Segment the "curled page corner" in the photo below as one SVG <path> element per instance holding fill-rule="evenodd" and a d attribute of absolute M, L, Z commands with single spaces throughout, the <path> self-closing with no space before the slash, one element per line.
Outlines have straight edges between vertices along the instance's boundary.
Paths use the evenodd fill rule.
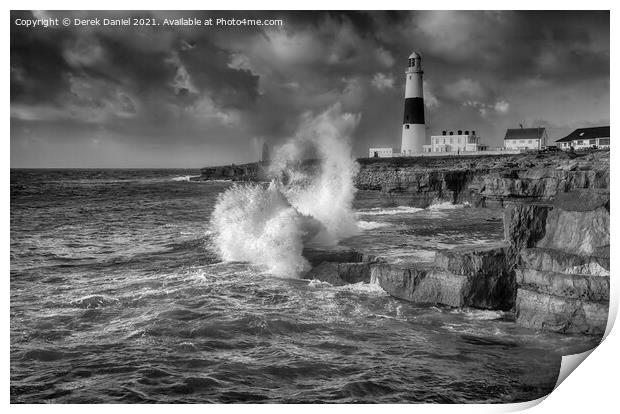
<path fill-rule="evenodd" d="M 562 357 L 559 375 L 555 385 L 554 390 L 592 353 L 598 346 L 578 354 L 566 355 Z M 610 289 L 610 297 L 608 318 L 605 332 L 601 340 L 601 344 L 609 334 L 615 323 L 618 308 L 617 291 L 615 284 L 611 284 Z"/>
<path fill-rule="evenodd" d="M 501 410 L 501 412 L 510 412 L 523 411 L 534 407 L 541 403 L 558 388 L 559 385 L 584 361 L 598 346 L 584 352 L 577 354 L 566 355 L 562 357 L 558 378 L 554 387 L 551 392 L 537 399 L 524 402 L 504 405 L 505 410 Z M 608 329 L 613 325 L 613 321 L 608 325 Z"/>
<path fill-rule="evenodd" d="M 581 353 L 563 356 L 562 358 L 559 375 L 555 385 L 554 390 L 583 362 L 596 348 L 596 347 Z"/>
<path fill-rule="evenodd" d="M 618 288 L 617 283 L 610 283 L 609 302 L 609 307 L 608 318 L 605 332 L 601 341 L 602 342 L 609 334 L 615 323 L 616 318 L 618 311 L 618 302 L 619 292 Z"/>
<path fill-rule="evenodd" d="M 500 406 L 493 406 L 494 409 L 499 407 L 499 410 L 494 410 L 494 412 L 508 413 L 513 412 L 524 411 L 532 408 L 543 402 L 550 394 L 548 394 L 533 400 L 523 402 L 515 403 L 504 404 Z"/>
<path fill-rule="evenodd" d="M 584 361 L 597 347 L 578 354 L 566 355 L 562 357 L 558 378 L 554 387 L 551 392 L 537 399 L 519 403 L 507 404 L 503 405 L 504 410 L 500 410 L 500 412 L 510 412 L 523 411 L 534 407 L 541 403 L 558 388 L 559 385 Z M 608 329 L 614 323 L 608 324 Z"/>

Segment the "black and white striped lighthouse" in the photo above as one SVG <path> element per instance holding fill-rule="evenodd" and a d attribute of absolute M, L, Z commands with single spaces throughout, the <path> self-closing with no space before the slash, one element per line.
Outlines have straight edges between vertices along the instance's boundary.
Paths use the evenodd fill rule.
<path fill-rule="evenodd" d="M 405 102 L 402 135 L 401 154 L 405 156 L 419 154 L 423 152 L 423 146 L 426 142 L 426 134 L 424 112 L 423 89 L 423 73 L 421 61 L 421 57 L 417 52 L 413 52 L 409 57 L 406 75 Z"/>

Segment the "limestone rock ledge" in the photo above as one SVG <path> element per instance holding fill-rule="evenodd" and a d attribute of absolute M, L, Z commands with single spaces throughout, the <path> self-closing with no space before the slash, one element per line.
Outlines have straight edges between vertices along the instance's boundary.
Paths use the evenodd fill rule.
<path fill-rule="evenodd" d="M 371 283 L 377 284 L 392 296 L 415 303 L 428 304 L 442 304 L 457 307 L 466 306 L 469 289 L 469 281 L 467 277 L 453 274 L 449 272 L 440 272 L 436 269 L 420 267 L 416 268 L 405 268 L 387 264 L 380 264 L 371 268 Z"/>
<path fill-rule="evenodd" d="M 518 324 L 531 328 L 561 333 L 602 334 L 605 330 L 609 309 L 609 275 L 608 258 L 586 257 L 551 249 L 534 248 L 525 250 L 521 253 L 522 265 L 516 271 L 517 294 L 516 305 L 516 320 Z"/>
<path fill-rule="evenodd" d="M 471 248 L 460 248 L 438 252 L 433 265 L 409 267 L 406 268 L 386 263 L 379 263 L 371 266 L 371 283 L 377 283 L 387 292 L 393 296 L 416 303 L 427 304 L 439 304 L 456 307 L 474 307 L 484 309 L 509 310 L 514 306 L 515 296 L 515 277 L 506 248 L 502 243 L 496 245 Z"/>
<path fill-rule="evenodd" d="M 507 250 L 507 246 L 503 242 L 471 248 L 459 248 L 441 251 L 436 254 L 435 263 L 404 267 L 388 263 L 379 258 L 350 250 L 320 250 L 306 249 L 303 254 L 313 266 L 302 278 L 323 281 L 335 286 L 361 282 L 377 284 L 392 296 L 415 303 L 424 304 L 438 304 L 455 307 L 475 307 L 483 309 L 509 310 L 514 307 L 516 290 L 515 277 Z"/>
<path fill-rule="evenodd" d="M 575 299 L 532 291 L 524 288 L 519 288 L 517 298 L 517 323 L 526 327 L 555 332 L 567 333 L 601 335 L 604 333 L 607 321 L 608 311 L 608 303 Z"/>
<path fill-rule="evenodd" d="M 371 266 L 381 261 L 374 256 L 347 249 L 333 250 L 309 249 L 304 249 L 303 254 L 313 267 L 301 277 L 305 279 L 314 280 L 318 280 L 329 283 L 334 286 L 342 286 L 342 285 L 362 282 L 369 283 L 371 278 Z"/>
<path fill-rule="evenodd" d="M 323 282 L 327 282 L 334 286 L 339 286 L 361 282 L 370 283 L 370 263 L 347 263 L 323 262 L 312 269 L 304 275 L 304 279 L 319 280 Z"/>

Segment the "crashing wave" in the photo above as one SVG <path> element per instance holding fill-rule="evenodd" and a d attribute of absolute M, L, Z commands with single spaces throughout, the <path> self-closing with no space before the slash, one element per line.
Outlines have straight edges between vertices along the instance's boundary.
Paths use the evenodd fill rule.
<path fill-rule="evenodd" d="M 294 277 L 309 268 L 309 263 L 301 256 L 305 246 L 320 247 L 334 246 L 341 240 L 359 232 L 352 206 L 356 190 L 352 181 L 359 167 L 352 155 L 349 140 L 350 134 L 360 120 L 359 115 L 342 113 L 340 105 L 336 105 L 316 117 L 306 114 L 297 135 L 277 150 L 270 168 L 274 180 L 266 187 L 258 184 L 236 185 L 220 195 L 211 218 L 211 225 L 216 248 L 223 260 L 246 261 L 266 267 L 271 273 L 282 276 Z M 302 160 L 320 158 L 319 166 L 315 171 L 303 166 Z"/>

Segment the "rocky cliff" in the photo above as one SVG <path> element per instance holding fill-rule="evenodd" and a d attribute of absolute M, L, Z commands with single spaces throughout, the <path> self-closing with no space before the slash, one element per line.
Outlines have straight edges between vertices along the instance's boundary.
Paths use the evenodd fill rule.
<path fill-rule="evenodd" d="M 236 164 L 201 168 L 201 177 L 192 177 L 191 180 L 196 181 L 222 180 L 241 181 L 263 181 L 267 179 L 268 175 L 267 171 L 269 166 L 268 162 L 259 162 L 253 163 L 234 165 Z"/>
<path fill-rule="evenodd" d="M 515 311 L 517 323 L 528 327 L 558 332 L 575 333 L 602 334 L 605 330 L 608 313 L 610 273 L 609 257 L 610 247 L 610 204 L 608 189 L 580 188 L 558 194 L 550 204 L 534 207 L 523 205 L 511 205 L 506 215 L 507 239 L 511 240 L 517 251 L 518 257 L 515 268 L 517 290 Z M 522 236 L 525 232 L 528 236 L 526 241 Z"/>
<path fill-rule="evenodd" d="M 191 178 L 192 181 L 226 180 L 244 182 L 265 182 L 277 177 L 274 172 L 270 170 L 271 164 L 270 160 L 258 162 L 235 165 L 235 164 L 202 168 L 200 176 Z M 310 174 L 315 173 L 320 165 L 320 160 L 316 159 L 307 159 L 290 166 L 296 169 L 299 169 Z M 278 178 L 286 180 L 287 178 L 284 172 Z"/>
<path fill-rule="evenodd" d="M 458 158 L 425 158 L 369 159 L 359 160 L 361 167 L 356 179 L 356 185 L 359 190 L 376 194 L 377 198 L 393 205 L 409 205 L 417 207 L 425 207 L 434 200 L 457 202 L 468 202 L 476 206 L 503 206 L 505 202 L 515 199 L 522 201 L 548 201 L 553 199 L 556 194 L 576 188 L 609 188 L 609 152 L 596 152 L 578 157 L 562 152 L 558 153 L 468 157 Z"/>
<path fill-rule="evenodd" d="M 552 201 L 556 194 L 578 188 L 609 188 L 609 152 L 600 151 L 579 156 L 562 152 L 558 153 L 447 157 L 393 158 L 373 158 L 359 159 L 360 169 L 355 179 L 357 190 L 364 193 L 365 200 L 375 198 L 379 205 L 407 205 L 417 207 L 426 207 L 434 201 L 468 202 L 475 206 L 490 207 L 496 206 L 503 207 L 505 203 L 512 200 L 527 201 Z M 269 162 L 254 163 L 203 168 L 200 176 L 193 180 L 266 181 L 270 179 Z M 306 160 L 301 163 L 301 168 L 318 169 L 319 160 Z"/>

